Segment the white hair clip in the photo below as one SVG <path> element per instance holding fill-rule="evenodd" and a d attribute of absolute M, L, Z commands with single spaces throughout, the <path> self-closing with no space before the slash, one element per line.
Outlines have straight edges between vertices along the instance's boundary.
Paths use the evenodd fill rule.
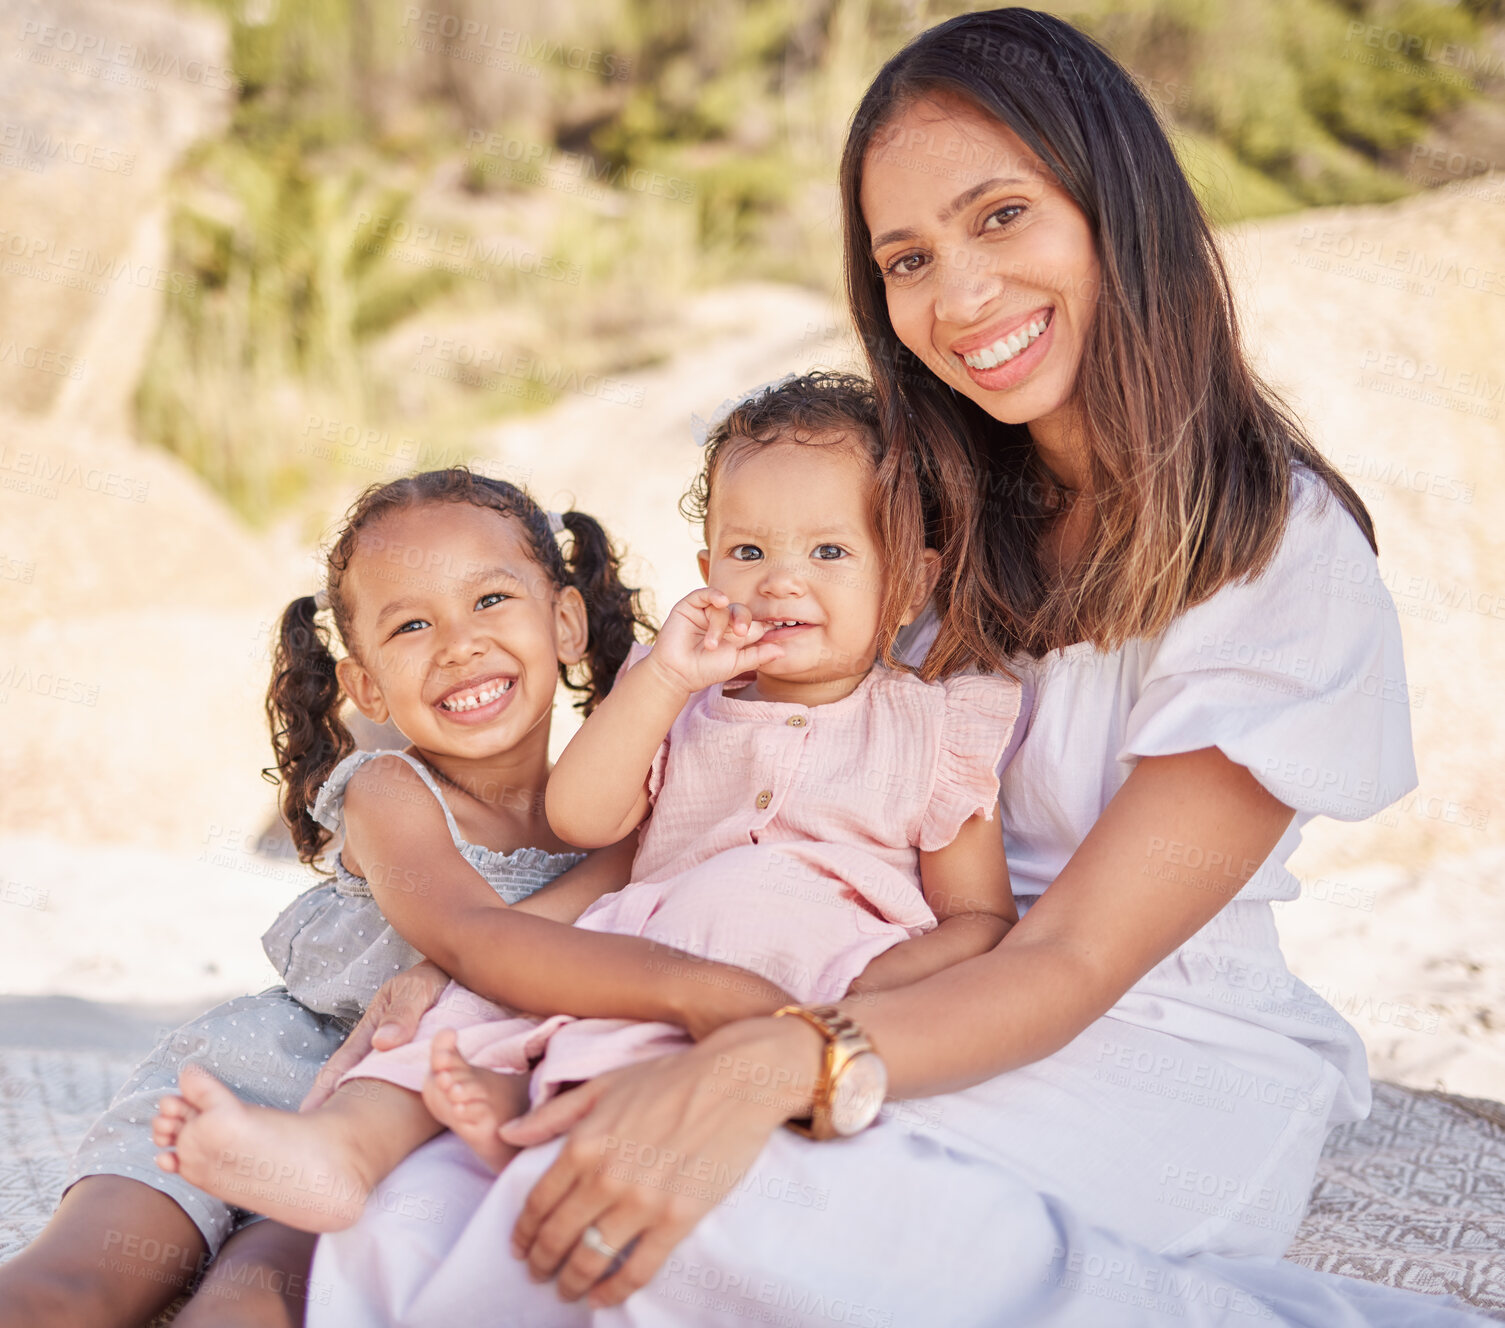
<path fill-rule="evenodd" d="M 727 398 L 716 409 L 708 420 L 693 412 L 691 416 L 691 431 L 699 447 L 706 446 L 710 433 L 721 425 L 739 407 L 757 397 L 780 388 L 799 377 L 799 373 L 791 372 L 746 391 L 737 399 Z"/>
<path fill-rule="evenodd" d="M 566 527 L 562 515 L 556 511 L 548 511 L 546 515 L 551 532 L 556 536 L 566 530 Z"/>
<path fill-rule="evenodd" d="M 316 611 L 323 611 L 330 608 L 330 599 L 327 587 L 319 589 L 313 596 L 315 604 Z"/>

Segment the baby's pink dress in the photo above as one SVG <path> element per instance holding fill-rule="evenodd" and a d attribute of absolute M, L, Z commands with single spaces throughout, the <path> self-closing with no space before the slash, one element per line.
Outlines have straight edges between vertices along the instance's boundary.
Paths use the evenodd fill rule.
<path fill-rule="evenodd" d="M 836 1001 L 876 955 L 937 925 L 921 891 L 917 850 L 940 850 L 976 812 L 991 820 L 999 789 L 997 769 L 1019 713 L 1020 688 L 998 676 L 958 676 L 937 684 L 877 664 L 848 697 L 820 706 L 738 699 L 718 684 L 692 696 L 657 752 L 649 777 L 650 808 L 629 885 L 592 903 L 575 925 L 597 931 L 642 936 L 665 945 L 665 967 L 692 963 L 671 950 L 747 968 L 782 986 L 803 1004 Z M 535 1106 L 564 1084 L 680 1048 L 690 1039 L 677 1025 L 609 1019 L 519 1016 L 452 983 L 405 1047 L 370 1054 L 345 1078 L 376 1078 L 418 1090 L 429 1067 L 431 1038 L 442 1028 L 455 1028 L 465 1059 L 494 1070 L 535 1073 L 531 1087 Z"/>

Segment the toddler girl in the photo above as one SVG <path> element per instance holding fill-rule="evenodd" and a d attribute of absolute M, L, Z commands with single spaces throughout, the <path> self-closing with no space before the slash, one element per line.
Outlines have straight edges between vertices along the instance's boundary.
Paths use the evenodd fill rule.
<path fill-rule="evenodd" d="M 836 1001 L 850 990 L 906 984 L 993 947 L 1016 918 L 999 828 L 992 820 L 999 765 L 1019 710 L 1019 689 L 1011 680 L 971 675 L 930 682 L 884 662 L 895 634 L 928 600 L 935 555 L 923 550 L 917 488 L 881 444 L 870 392 L 860 378 L 815 374 L 787 382 L 741 404 L 712 433 L 691 509 L 705 520 L 701 570 L 707 585 L 676 605 L 651 651 L 643 648 L 561 757 L 546 792 L 551 826 L 576 844 L 612 845 L 645 823 L 629 887 L 591 903 L 575 931 L 641 937 L 657 946 L 665 975 L 682 975 L 718 959 L 753 971 L 801 1003 Z M 274 1119 L 247 1111 L 226 1094 L 200 1098 L 201 1114 L 169 1102 L 163 1133 L 211 1190 L 254 1161 L 298 1177 L 321 1166 L 337 1188 L 364 1190 L 454 1115 L 437 1089 L 463 1083 L 467 1103 L 485 1096 L 491 1114 L 466 1139 L 494 1164 L 506 1159 L 496 1128 L 523 1104 L 497 1071 L 531 1075 L 535 1103 L 566 1084 L 685 1045 L 687 1031 L 666 1021 L 570 1017 L 520 1018 L 453 985 L 407 1046 L 371 1055 L 345 1078 L 342 1109 Z M 725 983 L 724 974 L 704 972 L 706 997 Z M 295 1202 L 280 1216 L 296 1224 L 304 1215 Z M 373 1079 L 408 1093 L 371 1092 Z"/>

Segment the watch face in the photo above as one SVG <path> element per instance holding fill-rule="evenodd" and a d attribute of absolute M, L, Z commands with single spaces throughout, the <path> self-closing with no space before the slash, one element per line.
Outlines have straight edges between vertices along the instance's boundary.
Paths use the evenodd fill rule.
<path fill-rule="evenodd" d="M 872 1052 L 861 1052 L 846 1063 L 838 1079 L 830 1103 L 830 1116 L 832 1127 L 838 1135 L 847 1136 L 855 1134 L 866 1128 L 876 1119 L 886 1094 L 887 1084 L 886 1066 L 880 1057 Z"/>

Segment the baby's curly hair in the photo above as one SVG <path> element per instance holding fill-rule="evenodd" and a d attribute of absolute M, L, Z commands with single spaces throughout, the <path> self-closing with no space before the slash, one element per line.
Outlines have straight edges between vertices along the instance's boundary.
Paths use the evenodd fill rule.
<path fill-rule="evenodd" d="M 880 609 L 879 658 L 890 667 L 908 668 L 892 656 L 893 643 L 921 571 L 925 531 L 922 496 L 917 474 L 887 444 L 880 427 L 877 403 L 871 383 L 859 374 L 836 371 L 811 371 L 752 393 L 708 431 L 702 468 L 679 502 L 681 514 L 704 530 L 709 516 L 717 479 L 729 461 L 750 447 L 786 443 L 841 446 L 859 451 L 870 462 L 873 479 L 869 509 L 884 561 L 884 587 Z M 931 680 L 924 668 L 916 671 Z"/>

